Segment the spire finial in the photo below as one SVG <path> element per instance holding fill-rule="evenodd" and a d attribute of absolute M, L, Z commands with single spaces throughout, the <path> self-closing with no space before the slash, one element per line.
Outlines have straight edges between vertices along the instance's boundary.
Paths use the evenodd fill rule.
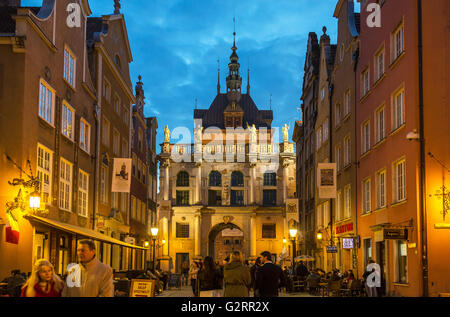
<path fill-rule="evenodd" d="M 217 59 L 218 67 L 218 76 L 217 91 L 218 96 L 220 93 L 220 61 L 221 60 Z"/>
<path fill-rule="evenodd" d="M 138 77 L 139 83 L 140 81 L 141 83 L 142 77 L 140 74 Z"/>
<path fill-rule="evenodd" d="M 234 39 L 233 40 L 233 47 L 235 47 L 235 42 L 236 32 L 235 17 L 233 17 L 233 25 L 234 29 L 233 34 Z"/>
<path fill-rule="evenodd" d="M 120 14 L 120 10 L 121 6 L 120 4 L 120 0 L 114 0 L 114 7 L 115 9 L 114 14 Z"/>
<path fill-rule="evenodd" d="M 325 35 L 327 31 L 327 30 L 326 26 L 323 26 L 322 30 L 324 34 Z"/>

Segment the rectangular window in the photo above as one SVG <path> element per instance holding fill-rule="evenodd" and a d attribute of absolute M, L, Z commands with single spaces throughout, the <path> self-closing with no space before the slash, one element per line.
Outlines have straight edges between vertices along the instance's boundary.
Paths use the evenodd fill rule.
<path fill-rule="evenodd" d="M 123 118 L 123 122 L 128 126 L 128 123 L 130 119 L 129 116 L 129 112 L 127 108 L 125 107 L 124 106 L 122 114 Z"/>
<path fill-rule="evenodd" d="M 384 106 L 380 108 L 376 111 L 375 119 L 376 117 L 376 123 L 375 127 L 376 131 L 375 130 L 376 143 L 380 142 L 381 141 L 385 138 L 385 110 Z"/>
<path fill-rule="evenodd" d="M 370 121 L 368 121 L 364 123 L 362 127 L 362 139 L 361 137 L 362 145 L 362 155 L 370 150 Z"/>
<path fill-rule="evenodd" d="M 379 80 L 383 75 L 385 71 L 385 57 L 384 46 L 375 56 L 375 67 L 374 65 L 375 71 L 375 81 Z"/>
<path fill-rule="evenodd" d="M 394 61 L 403 53 L 404 49 L 404 31 L 403 24 L 397 28 L 392 34 L 392 51 L 393 49 L 392 56 L 392 60 Z"/>
<path fill-rule="evenodd" d="M 64 210 L 71 211 L 72 183 L 72 164 L 65 160 L 61 158 L 60 163 L 60 186 L 59 190 L 60 192 L 59 207 Z"/>
<path fill-rule="evenodd" d="M 85 152 L 89 153 L 90 149 L 90 126 L 82 117 L 80 120 L 80 148 L 84 150 Z"/>
<path fill-rule="evenodd" d="M 64 100 L 62 107 L 62 134 L 66 136 L 68 138 L 72 140 L 73 140 L 73 133 L 74 119 L 75 117 L 73 108 L 66 102 Z"/>
<path fill-rule="evenodd" d="M 386 207 L 386 170 L 384 170 L 377 173 L 376 185 L 377 187 L 377 209 Z"/>
<path fill-rule="evenodd" d="M 114 110 L 116 113 L 116 114 L 120 115 L 120 111 L 121 103 L 120 98 L 116 95 L 114 99 Z"/>
<path fill-rule="evenodd" d="M 221 191 L 219 190 L 209 190 L 208 193 L 208 204 L 212 206 L 218 206 L 222 205 L 222 198 Z"/>
<path fill-rule="evenodd" d="M 263 190 L 263 205 L 268 206 L 275 206 L 277 203 L 276 190 Z"/>
<path fill-rule="evenodd" d="M 80 169 L 79 171 L 78 196 L 78 214 L 84 217 L 88 217 L 88 201 L 89 179 L 89 174 L 86 173 Z"/>
<path fill-rule="evenodd" d="M 52 125 L 53 125 L 54 110 L 55 98 L 55 93 L 54 89 L 43 80 L 41 78 L 40 83 L 39 106 L 39 116 L 46 121 Z"/>
<path fill-rule="evenodd" d="M 393 95 L 393 117 L 392 115 L 393 121 L 393 130 L 394 130 L 402 126 L 405 122 L 405 106 L 404 95 L 405 97 L 404 89 L 401 89 Z"/>
<path fill-rule="evenodd" d="M 189 224 L 187 223 L 178 223 L 177 221 L 176 226 L 176 238 L 189 238 Z"/>
<path fill-rule="evenodd" d="M 341 104 L 339 103 L 335 105 L 335 126 L 338 126 L 340 124 L 341 120 Z"/>
<path fill-rule="evenodd" d="M 341 169 L 341 145 L 337 145 L 335 151 L 335 155 L 336 155 L 335 159 L 337 167 L 337 169 L 338 173 Z"/>
<path fill-rule="evenodd" d="M 344 166 L 348 166 L 351 162 L 351 145 L 350 136 L 348 136 L 344 138 Z"/>
<path fill-rule="evenodd" d="M 107 177 L 108 172 L 107 167 L 106 167 L 102 165 L 101 167 L 100 174 L 100 198 L 102 203 L 106 204 L 108 203 L 107 190 Z"/>
<path fill-rule="evenodd" d="M 368 238 L 363 240 L 364 259 L 364 268 L 366 268 L 369 263 L 369 259 L 373 259 L 372 254 L 372 239 Z"/>
<path fill-rule="evenodd" d="M 137 218 L 136 213 L 136 207 L 137 209 L 136 202 L 136 197 L 132 195 L 131 196 L 131 215 L 132 219 L 136 219 Z"/>
<path fill-rule="evenodd" d="M 366 69 L 366 70 L 361 73 L 361 86 L 362 90 L 361 92 L 361 96 L 366 96 L 370 89 L 370 81 L 369 72 L 369 68 Z"/>
<path fill-rule="evenodd" d="M 75 79 L 76 59 L 74 55 L 68 47 L 65 47 L 64 54 L 64 79 L 73 87 L 75 87 Z"/>
<path fill-rule="evenodd" d="M 362 188 L 363 192 L 363 213 L 369 213 L 371 210 L 371 183 L 370 178 L 365 180 L 364 179 Z"/>
<path fill-rule="evenodd" d="M 232 190 L 231 193 L 231 205 L 235 205 L 240 206 L 244 205 L 244 191 L 242 190 Z"/>
<path fill-rule="evenodd" d="M 177 205 L 184 206 L 189 205 L 189 191 L 181 191 L 177 190 L 176 193 L 176 201 Z"/>
<path fill-rule="evenodd" d="M 103 118 L 102 127 L 102 142 L 105 146 L 109 146 L 110 138 L 110 122 L 105 118 Z"/>
<path fill-rule="evenodd" d="M 316 224 L 317 228 L 323 227 L 323 205 L 318 205 L 316 211 Z"/>
<path fill-rule="evenodd" d="M 124 138 L 122 141 L 122 156 L 123 158 L 127 158 L 129 156 L 128 151 L 129 150 L 128 147 L 128 143 Z"/>
<path fill-rule="evenodd" d="M 339 221 L 343 219 L 342 208 L 342 192 L 340 191 L 337 192 L 336 207 L 336 220 Z"/>
<path fill-rule="evenodd" d="M 52 152 L 46 148 L 38 144 L 37 159 L 37 177 L 40 182 L 40 189 L 42 202 L 46 203 L 50 203 L 52 173 Z"/>
<path fill-rule="evenodd" d="M 104 78 L 103 87 L 103 97 L 109 102 L 110 102 L 111 92 L 111 86 L 109 82 L 105 79 Z"/>
<path fill-rule="evenodd" d="M 407 262 L 407 252 L 408 248 L 407 245 L 407 241 L 396 240 L 395 243 L 396 268 L 396 283 L 406 284 L 408 283 L 408 279 L 407 277 L 408 273 Z"/>
<path fill-rule="evenodd" d="M 119 132 L 115 129 L 113 129 L 113 152 L 116 156 L 120 156 L 120 136 Z"/>
<path fill-rule="evenodd" d="M 350 94 L 350 90 L 348 90 L 345 92 L 344 99 L 344 117 L 350 114 L 351 99 Z"/>
<path fill-rule="evenodd" d="M 323 142 L 326 142 L 328 139 L 328 134 L 329 130 L 328 125 L 328 118 L 324 121 L 323 126 Z"/>
<path fill-rule="evenodd" d="M 265 239 L 276 239 L 276 224 L 263 224 L 262 227 L 262 238 Z"/>
<path fill-rule="evenodd" d="M 266 172 L 268 173 L 264 173 L 263 186 L 276 186 L 276 173 L 270 173 Z"/>
<path fill-rule="evenodd" d="M 406 199 L 406 161 L 402 160 L 395 163 L 394 164 L 394 202 L 398 202 L 402 201 Z"/>
<path fill-rule="evenodd" d="M 141 128 L 139 128 L 138 131 L 138 145 L 139 151 L 143 151 L 143 132 Z"/>
<path fill-rule="evenodd" d="M 346 185 L 344 189 L 344 219 L 350 218 L 351 216 L 351 185 L 349 184 L 350 185 Z"/>
<path fill-rule="evenodd" d="M 316 137 L 317 135 L 316 142 L 316 146 L 317 150 L 319 150 L 322 144 L 322 127 L 319 127 L 317 131 L 316 132 Z"/>

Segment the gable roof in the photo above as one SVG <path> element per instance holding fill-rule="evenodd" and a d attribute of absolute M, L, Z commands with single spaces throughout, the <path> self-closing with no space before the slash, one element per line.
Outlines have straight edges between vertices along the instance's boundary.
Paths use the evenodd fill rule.
<path fill-rule="evenodd" d="M 221 93 L 216 96 L 208 109 L 194 109 L 194 119 L 202 119 L 202 125 L 204 128 L 215 127 L 225 130 L 223 113 L 229 104 L 229 101 L 226 94 Z M 239 104 L 244 113 L 243 123 L 245 129 L 247 123 L 250 125 L 255 124 L 256 128 L 262 127 L 271 128 L 270 124 L 268 125 L 265 120 L 273 120 L 273 110 L 259 110 L 249 94 L 242 94 Z"/>

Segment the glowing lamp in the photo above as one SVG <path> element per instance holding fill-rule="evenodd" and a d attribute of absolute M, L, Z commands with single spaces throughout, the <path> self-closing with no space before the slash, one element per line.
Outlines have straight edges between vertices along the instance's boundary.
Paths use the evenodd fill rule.
<path fill-rule="evenodd" d="M 293 229 L 289 229 L 289 231 L 291 238 L 295 238 L 297 236 L 297 232 L 298 230 L 294 228 Z"/>
<path fill-rule="evenodd" d="M 151 233 L 153 237 L 156 237 L 158 234 L 158 230 L 160 230 L 156 227 L 152 227 L 151 229 Z"/>
<path fill-rule="evenodd" d="M 149 242 L 147 241 L 144 242 L 144 247 L 149 247 Z"/>
<path fill-rule="evenodd" d="M 320 233 L 317 233 L 317 238 L 318 240 L 322 240 L 323 236 L 322 237 L 322 233 L 318 232 Z"/>
<path fill-rule="evenodd" d="M 30 208 L 33 209 L 39 209 L 40 205 L 40 193 L 39 193 L 36 191 L 30 195 Z"/>

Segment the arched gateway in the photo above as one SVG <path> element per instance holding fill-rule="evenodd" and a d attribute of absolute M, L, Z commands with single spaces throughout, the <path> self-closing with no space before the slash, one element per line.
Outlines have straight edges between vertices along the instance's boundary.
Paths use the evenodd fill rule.
<path fill-rule="evenodd" d="M 244 242 L 243 244 L 244 236 L 243 231 L 236 225 L 232 223 L 223 223 L 223 222 L 216 225 L 210 230 L 208 242 L 208 255 L 214 258 L 214 260 L 221 261 L 232 251 L 240 251 L 242 254 L 244 247 Z M 222 236 L 218 236 L 226 229 L 232 229 L 233 231 L 227 231 L 231 234 L 229 236 L 226 234 Z"/>

